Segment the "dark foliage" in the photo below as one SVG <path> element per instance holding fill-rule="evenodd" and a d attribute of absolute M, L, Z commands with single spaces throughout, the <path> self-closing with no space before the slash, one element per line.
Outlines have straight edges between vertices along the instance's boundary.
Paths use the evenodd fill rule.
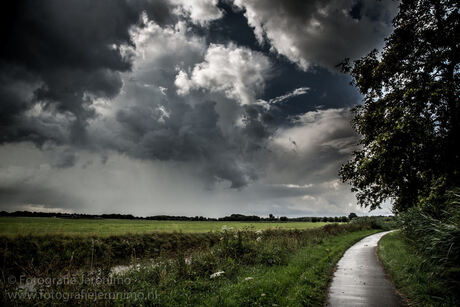
<path fill-rule="evenodd" d="M 256 215 L 250 216 L 248 216 L 240 214 L 231 214 L 230 216 L 222 217 L 224 218 L 219 218 L 220 221 L 259 221 L 262 219 L 258 216 L 254 216 Z"/>
<path fill-rule="evenodd" d="M 375 50 L 366 56 L 352 63 L 345 61 L 342 65 L 343 70 L 351 74 L 354 84 L 364 96 L 364 104 L 355 108 L 353 123 L 355 130 L 361 135 L 360 150 L 354 152 L 354 159 L 342 167 L 340 174 L 343 180 L 351 184 L 361 205 L 373 209 L 378 208 L 385 199 L 393 199 L 395 212 L 405 211 L 426 197 L 441 196 L 439 203 L 443 203 L 445 191 L 460 184 L 460 153 L 457 148 L 460 137 L 460 85 L 459 81 L 460 39 L 460 22 L 459 3 L 455 0 L 417 0 L 419 1 L 401 1 L 399 13 L 393 21 L 395 29 L 393 33 L 386 41 L 385 47 L 381 55 Z"/>

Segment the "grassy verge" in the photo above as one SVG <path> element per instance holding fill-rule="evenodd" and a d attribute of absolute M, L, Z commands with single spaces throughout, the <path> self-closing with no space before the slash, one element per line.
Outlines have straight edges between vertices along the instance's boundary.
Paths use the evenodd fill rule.
<path fill-rule="evenodd" d="M 417 306 L 460 306 L 460 300 L 458 295 L 454 289 L 449 289 L 444 280 L 440 279 L 432 266 L 423 255 L 417 252 L 415 248 L 408 243 L 400 232 L 396 232 L 384 236 L 380 241 L 378 251 L 379 257 L 388 273 L 391 277 L 395 285 L 409 300 L 412 305 Z"/>
<path fill-rule="evenodd" d="M 223 282 L 217 293 L 208 292 L 205 299 L 201 303 L 208 306 L 246 306 L 250 305 L 273 306 L 323 306 L 325 303 L 328 284 L 336 264 L 347 248 L 364 237 L 378 231 L 372 230 L 344 234 L 329 238 L 317 244 L 312 244 L 302 248 L 292 255 L 285 265 L 270 267 L 265 266 L 245 267 L 241 268 L 236 277 Z M 200 298 L 196 296 L 196 302 L 200 304 Z M 254 279 L 245 280 L 248 276 Z"/>
<path fill-rule="evenodd" d="M 190 251 L 179 249 L 173 254 L 165 255 L 135 263 L 127 273 L 115 274 L 103 267 L 91 270 L 77 270 L 66 274 L 67 278 L 75 278 L 76 282 L 55 283 L 52 279 L 49 285 L 35 284 L 32 293 L 50 293 L 55 295 L 17 297 L 13 295 L 31 293 L 26 289 L 19 289 L 7 279 L 3 283 L 4 294 L 7 299 L 5 303 L 18 305 L 63 303 L 63 297 L 69 304 L 104 304 L 166 306 L 245 306 L 249 305 L 310 306 L 320 306 L 324 304 L 329 279 L 337 261 L 346 249 L 361 238 L 378 231 L 370 228 L 369 224 L 329 225 L 319 229 L 286 231 L 278 230 L 256 231 L 226 231 L 219 234 L 220 237 L 215 245 Z M 101 282 L 81 282 L 81 280 L 98 278 Z M 119 282 L 110 282 L 110 278 L 116 278 Z"/>

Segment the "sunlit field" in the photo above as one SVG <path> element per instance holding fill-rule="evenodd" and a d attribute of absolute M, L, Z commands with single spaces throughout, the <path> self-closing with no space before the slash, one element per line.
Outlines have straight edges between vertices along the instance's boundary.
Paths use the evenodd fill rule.
<path fill-rule="evenodd" d="M 324 222 L 243 222 L 221 221 L 160 221 L 138 220 L 96 219 L 76 219 L 54 218 L 24 217 L 2 217 L 0 220 L 0 235 L 9 236 L 26 235 L 30 234 L 37 235 L 53 234 L 68 235 L 91 235 L 104 236 L 128 234 L 142 234 L 156 232 L 173 232 L 196 233 L 203 233 L 211 231 L 220 231 L 227 228 L 236 230 L 243 229 L 252 229 L 257 230 L 262 229 L 306 229 L 320 227 L 328 224 Z"/>

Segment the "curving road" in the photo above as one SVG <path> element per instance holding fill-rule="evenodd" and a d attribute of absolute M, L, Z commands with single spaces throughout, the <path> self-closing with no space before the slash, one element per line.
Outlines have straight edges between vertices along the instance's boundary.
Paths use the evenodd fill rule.
<path fill-rule="evenodd" d="M 337 306 L 363 306 L 372 307 L 376 306 L 380 307 L 387 306 L 404 306 L 403 302 L 392 284 L 387 278 L 382 267 L 377 258 L 376 251 L 377 244 L 381 237 L 390 232 L 390 231 L 379 233 L 366 237 L 348 249 L 338 263 L 329 291 L 328 298 L 328 306 L 334 307 Z"/>

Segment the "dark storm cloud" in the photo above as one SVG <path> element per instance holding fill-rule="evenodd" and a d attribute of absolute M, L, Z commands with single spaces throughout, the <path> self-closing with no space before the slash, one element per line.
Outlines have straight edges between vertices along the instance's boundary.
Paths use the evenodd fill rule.
<path fill-rule="evenodd" d="M 170 117 L 163 120 L 163 123 L 159 121 L 152 121 L 152 115 L 147 113 L 148 109 L 141 107 L 133 107 L 122 110 L 117 113 L 117 119 L 124 127 L 123 132 L 126 133 L 126 138 L 130 138 L 135 143 L 139 144 L 139 146 L 130 146 L 126 150 L 132 152 L 132 155 L 142 158 L 148 158 L 166 160 L 192 160 L 197 159 L 201 156 L 211 155 L 207 150 L 210 146 L 206 143 L 217 144 L 221 143 L 222 136 L 220 134 L 217 125 L 218 116 L 214 108 L 216 103 L 210 102 L 205 102 L 192 107 L 185 104 L 168 104 L 171 113 Z M 158 111 L 157 118 L 159 119 L 161 115 Z"/>
<path fill-rule="evenodd" d="M 309 1 L 293 0 L 280 1 L 276 0 L 234 0 L 235 5 L 244 10 L 250 26 L 254 28 L 254 32 L 260 43 L 268 42 L 273 50 L 293 61 L 305 70 L 314 65 L 318 65 L 332 69 L 346 57 L 355 58 L 363 55 L 373 49 L 383 45 L 383 39 L 392 29 L 391 21 L 396 13 L 398 2 L 390 0 L 378 1 L 330 0 L 326 1 L 322 0 Z"/>
<path fill-rule="evenodd" d="M 244 127 L 234 127 L 231 134 L 225 134 L 219 125 L 219 115 L 216 110 L 216 102 L 208 101 L 191 106 L 179 98 L 175 100 L 171 99 L 165 106 L 170 114 L 159 121 L 163 114 L 157 110 L 157 114 L 152 114 L 150 106 L 138 106 L 121 110 L 117 114 L 116 119 L 123 126 L 121 139 L 111 142 L 108 146 L 137 158 L 148 160 L 168 160 L 190 162 L 197 166 L 201 166 L 201 177 L 211 185 L 216 180 L 225 180 L 230 182 L 232 188 L 239 188 L 258 177 L 257 170 L 251 167 L 251 154 L 263 149 L 274 128 L 270 126 L 270 115 L 260 107 L 246 106 L 242 112 Z M 152 115 L 156 117 L 157 121 L 152 120 Z"/>
<path fill-rule="evenodd" d="M 31 1 L 2 2 L 1 17 L 1 27 L 2 47 L 0 51 L 0 93 L 2 100 L 0 107 L 2 124 L 0 142 L 27 140 L 31 140 L 40 144 L 50 139 L 56 142 L 69 142 L 84 145 L 87 120 L 95 115 L 91 105 L 93 99 L 98 97 L 113 98 L 118 94 L 122 84 L 120 73 L 131 69 L 131 60 L 129 54 L 125 54 L 122 49 L 124 45 L 132 45 L 129 29 L 138 22 L 141 11 L 146 10 L 150 16 L 160 23 L 166 23 L 169 19 L 168 6 L 165 1 L 116 0 L 96 1 L 87 0 L 53 1 Z M 37 104 L 49 112 L 62 114 L 66 117 L 59 125 L 65 127 L 63 133 L 54 133 L 47 130 L 55 128 L 45 119 L 37 116 L 33 119 L 26 118 L 23 114 Z"/>

